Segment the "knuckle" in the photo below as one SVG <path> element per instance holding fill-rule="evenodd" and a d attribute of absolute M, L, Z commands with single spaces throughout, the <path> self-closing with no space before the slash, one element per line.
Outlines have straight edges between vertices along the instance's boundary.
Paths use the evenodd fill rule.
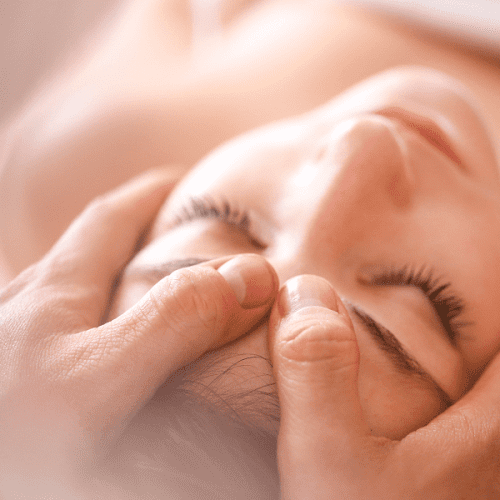
<path fill-rule="evenodd" d="M 217 331 L 221 325 L 224 316 L 223 311 L 224 296 L 215 278 L 215 271 L 209 268 L 185 268 L 172 273 L 168 279 L 165 287 L 158 290 L 158 294 L 153 294 L 157 306 L 169 327 L 179 332 L 188 331 L 193 327 L 208 332 Z"/>
<path fill-rule="evenodd" d="M 85 210 L 88 213 L 97 213 L 99 214 L 110 210 L 112 206 L 108 197 L 104 195 L 100 195 L 96 197 L 91 201 L 90 201 Z"/>
<path fill-rule="evenodd" d="M 23 271 L 3 288 L 0 291 L 0 305 L 4 305 L 10 301 L 22 295 L 32 288 L 38 277 L 38 271 L 39 263 L 30 266 Z"/>
<path fill-rule="evenodd" d="M 85 221 L 89 220 L 94 221 L 104 222 L 115 213 L 116 209 L 110 199 L 106 195 L 101 195 L 92 200 L 86 207 L 82 215 L 82 220 Z"/>
<path fill-rule="evenodd" d="M 105 227 L 119 223 L 120 220 L 127 220 L 129 216 L 133 216 L 136 207 L 129 207 L 110 193 L 103 194 L 95 198 L 86 206 L 81 219 L 84 224 L 88 224 L 90 222 L 95 225 L 94 229 L 101 226 Z"/>

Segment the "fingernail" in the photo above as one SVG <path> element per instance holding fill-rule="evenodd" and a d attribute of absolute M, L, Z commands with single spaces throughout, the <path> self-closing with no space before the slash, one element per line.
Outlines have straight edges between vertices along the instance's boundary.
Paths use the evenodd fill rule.
<path fill-rule="evenodd" d="M 221 266 L 218 271 L 226 280 L 233 290 L 240 305 L 245 308 L 253 308 L 265 304 L 271 296 L 275 294 L 278 284 L 278 280 L 276 274 L 270 265 L 264 258 L 257 255 L 249 254 L 237 256 Z"/>
<path fill-rule="evenodd" d="M 338 312 L 338 307 L 337 296 L 333 288 L 327 280 L 318 276 L 306 275 L 302 275 L 290 279 L 282 288 L 279 293 L 278 302 L 278 310 L 281 316 L 283 317 L 306 307 L 313 306 L 325 307 Z"/>

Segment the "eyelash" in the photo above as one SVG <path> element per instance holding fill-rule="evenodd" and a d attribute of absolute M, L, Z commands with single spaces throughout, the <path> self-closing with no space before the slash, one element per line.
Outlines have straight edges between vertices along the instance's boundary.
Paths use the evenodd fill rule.
<path fill-rule="evenodd" d="M 435 277 L 435 272 L 431 269 L 418 269 L 408 266 L 404 266 L 379 273 L 370 280 L 370 284 L 381 286 L 413 286 L 419 288 L 429 300 L 452 341 L 455 342 L 462 329 L 467 323 L 459 320 L 463 313 L 465 307 L 463 301 L 451 290 L 451 284 Z"/>
<path fill-rule="evenodd" d="M 241 211 L 227 200 L 223 200 L 219 203 L 209 196 L 203 197 L 194 197 L 190 198 L 188 203 L 181 208 L 175 219 L 174 227 L 175 226 L 197 219 L 210 218 L 217 219 L 229 225 L 237 228 L 249 239 L 250 243 L 256 247 L 256 249 L 262 250 L 267 247 L 255 237 L 250 230 L 251 226 L 251 219 L 247 211 Z"/>
<path fill-rule="evenodd" d="M 461 330 L 468 323 L 456 320 L 464 313 L 464 303 L 451 289 L 451 284 L 436 278 L 433 269 L 418 269 L 408 266 L 400 267 L 381 272 L 372 277 L 370 284 L 381 286 L 414 286 L 420 289 L 429 300 L 453 342 L 455 341 Z M 183 206 L 175 220 L 175 226 L 193 220 L 205 218 L 212 218 L 220 220 L 225 223 L 236 227 L 246 235 L 252 244 L 258 249 L 266 249 L 265 245 L 258 240 L 250 231 L 251 219 L 247 211 L 241 211 L 227 200 L 223 200 L 218 204 L 210 197 L 193 197 L 189 199 L 189 203 Z"/>

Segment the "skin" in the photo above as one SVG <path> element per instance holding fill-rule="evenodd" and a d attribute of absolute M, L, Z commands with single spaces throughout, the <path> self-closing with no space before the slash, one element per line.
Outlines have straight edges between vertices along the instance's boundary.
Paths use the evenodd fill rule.
<path fill-rule="evenodd" d="M 102 324 L 113 283 L 134 252 L 135 247 L 177 179 L 169 169 L 151 171 L 90 204 L 45 257 L 22 273 L 0 292 L 1 371 L 0 418 L 1 422 L 0 483 L 4 499 L 49 497 L 58 499 L 125 498 L 142 498 L 156 487 L 142 461 L 135 483 L 127 484 L 127 462 L 129 454 L 118 446 L 125 435 L 133 434 L 132 418 L 171 375 L 183 366 L 243 334 L 268 312 L 277 294 L 277 277 L 269 264 L 260 256 L 227 257 L 175 272 L 152 289 L 136 306 L 116 320 Z M 175 475 L 153 497 L 176 496 L 188 489 L 176 489 Z M 179 460 L 181 456 L 175 442 L 165 442 Z M 250 499 L 255 491 L 244 488 Z"/>
<path fill-rule="evenodd" d="M 274 120 L 293 116 L 313 109 L 365 78 L 397 65 L 423 65 L 440 70 L 463 81 L 473 91 L 495 129 L 500 130 L 500 94 L 494 91 L 500 84 L 500 69 L 497 61 L 464 45 L 394 19 L 328 1 L 313 3 L 291 0 L 221 2 L 223 14 L 223 35 L 217 40 L 192 50 L 189 9 L 185 1 L 171 0 L 125 1 L 115 17 L 79 54 L 40 85 L 16 114 L 0 125 L 0 271 L 5 283 L 26 267 L 41 258 L 90 200 L 145 170 L 160 165 L 179 164 L 187 171 L 215 147 L 238 134 Z"/>
<path fill-rule="evenodd" d="M 330 11 L 319 10 L 307 17 L 301 7 L 291 3 L 290 20 L 301 20 L 297 23 L 284 23 L 283 36 L 276 39 L 271 14 L 283 19 L 283 10 L 273 8 L 276 3 L 266 2 L 242 23 L 236 23 L 228 34 L 228 44 L 221 44 L 220 50 L 211 50 L 205 66 L 184 64 L 184 46 L 178 52 L 165 50 L 164 38 L 156 38 L 160 48 L 158 52 L 151 51 L 151 37 L 166 32 L 161 25 L 157 31 L 151 29 L 151 22 L 158 18 L 153 10 L 146 9 L 150 14 L 140 18 L 137 28 L 144 36 L 142 44 L 133 37 L 121 46 L 122 37 L 112 36 L 110 45 L 124 48 L 111 64 L 107 65 L 103 76 L 103 67 L 92 53 L 80 67 L 66 68 L 48 88 L 41 91 L 11 127 L 4 127 L 2 141 L 6 146 L 3 150 L 2 190 L 0 198 L 2 205 L 2 252 L 6 255 L 4 274 L 7 280 L 43 255 L 71 220 L 93 196 L 154 164 L 175 161 L 184 163 L 186 169 L 213 147 L 236 133 L 267 121 L 310 109 L 312 105 L 319 104 L 364 77 L 396 64 L 407 63 L 425 64 L 465 79 L 474 92 L 495 131 L 500 129 L 498 92 L 490 92 L 500 83 L 498 65 L 478 54 L 472 54 L 448 43 L 403 28 L 398 24 L 354 10 L 333 7 Z M 497 254 L 495 244 L 498 239 L 495 233 L 497 209 L 493 198 L 497 195 L 496 167 L 491 160 L 491 146 L 484 148 L 485 138 L 482 127 L 473 126 L 466 130 L 459 131 L 459 141 L 470 145 L 462 153 L 469 158 L 464 164 L 476 166 L 469 176 L 459 180 L 450 174 L 458 169 L 438 168 L 431 172 L 441 172 L 441 176 L 428 182 L 424 191 L 409 188 L 416 187 L 397 172 L 399 154 L 394 146 L 394 138 L 388 141 L 386 132 L 379 133 L 385 124 L 371 118 L 358 125 L 357 133 L 368 139 L 376 128 L 376 139 L 387 146 L 382 152 L 395 168 L 395 173 L 384 187 L 392 194 L 393 205 L 398 206 L 400 218 L 388 210 L 386 201 L 379 190 L 380 203 L 375 203 L 374 190 L 370 189 L 369 177 L 365 178 L 367 196 L 362 196 L 363 188 L 354 182 L 359 204 L 366 209 L 375 208 L 381 214 L 368 221 L 347 215 L 325 222 L 321 216 L 335 190 L 332 175 L 317 177 L 321 199 L 305 200 L 312 209 L 305 214 L 303 209 L 292 219 L 290 205 L 279 208 L 254 207 L 254 196 L 241 207 L 254 210 L 252 217 L 252 227 L 264 241 L 277 231 L 271 222 L 283 217 L 282 231 L 292 222 L 299 225 L 279 242 L 289 255 L 281 254 L 269 244 L 269 259 L 276 266 L 282 282 L 291 276 L 305 272 L 328 277 L 343 298 L 360 305 L 380 322 L 390 327 L 405 346 L 448 392 L 453 393 L 451 399 L 458 397 L 474 380 L 497 346 L 495 330 L 495 283 L 498 275 L 493 257 Z M 497 378 L 494 365 L 480 381 L 473 391 L 445 414 L 447 418 L 435 420 L 421 432 L 411 433 L 408 439 L 403 439 L 398 453 L 393 454 L 393 463 L 404 465 L 389 468 L 384 482 L 371 481 L 375 474 L 360 475 L 367 483 L 368 498 L 391 498 L 387 487 L 394 477 L 411 478 L 410 485 L 426 486 L 412 496 L 419 498 L 456 498 L 458 494 L 466 498 L 478 497 L 476 488 L 480 477 L 487 480 L 482 483 L 495 487 L 497 451 L 494 444 L 498 441 L 498 425 L 494 417 L 498 402 L 494 396 L 500 392 L 494 382 Z M 449 346 L 433 336 L 435 318 L 430 318 L 419 332 L 430 333 L 423 343 L 413 331 L 405 331 L 392 315 L 388 317 L 386 302 L 397 302 L 407 319 L 408 309 L 417 308 L 419 317 L 429 317 L 428 304 L 421 305 L 420 291 L 416 300 L 412 290 L 396 292 L 374 297 L 372 289 L 360 285 L 366 275 L 366 269 L 359 269 L 362 259 L 379 265 L 381 260 L 397 260 L 401 255 L 414 260 L 429 265 L 428 257 L 435 268 L 447 278 L 467 300 L 467 311 L 474 312 L 474 318 L 467 317 L 465 321 L 474 321 L 473 329 L 465 329 L 459 340 L 457 353 L 450 351 Z M 360 464 L 355 453 L 345 453 L 333 463 L 316 454 L 318 440 L 316 436 L 321 435 L 324 448 L 331 451 L 335 449 L 334 443 L 326 440 L 328 432 L 338 437 L 339 433 L 332 432 L 332 423 L 324 415 L 342 404 L 327 406 L 329 391 L 321 390 L 312 383 L 322 376 L 310 377 L 294 399 L 283 380 L 290 377 L 280 360 L 280 353 L 272 343 L 271 348 L 277 381 L 285 420 L 298 422 L 295 432 L 306 427 L 315 427 L 316 437 L 305 446 L 292 438 L 295 430 L 288 425 L 281 426 L 282 442 L 289 444 L 279 448 L 283 484 L 293 484 L 288 491 L 299 491 L 292 482 L 307 472 L 310 482 L 314 476 L 303 469 L 304 456 L 317 466 L 319 476 L 312 484 L 322 484 L 327 492 L 333 492 L 332 485 L 323 480 L 344 461 L 344 468 L 358 471 Z M 425 423 L 414 421 L 395 422 L 381 417 L 387 413 L 401 410 L 399 402 L 391 402 L 398 394 L 380 395 L 380 384 L 373 388 L 367 387 L 366 374 L 376 366 L 381 368 L 380 376 L 401 378 L 415 397 L 410 401 L 417 404 L 416 413 L 423 408 L 432 415 L 442 410 L 444 404 L 429 381 L 400 375 L 376 348 L 353 318 L 360 349 L 362 353 L 359 382 L 356 375 L 344 394 L 356 394 L 355 388 L 359 388 L 364 418 L 368 419 L 368 434 L 400 436 L 412 428 Z M 203 258 L 242 251 L 261 252 L 260 248 L 248 247 L 249 241 L 231 227 L 227 228 L 213 221 L 211 231 L 227 244 L 223 249 L 211 246 L 203 238 Z M 151 280 L 135 277 L 128 270 L 123 282 L 130 290 L 126 292 L 120 291 L 113 315 L 133 303 L 152 285 Z M 262 339 L 265 326 L 249 333 L 242 342 L 229 346 L 222 352 L 237 357 L 252 352 L 268 355 L 267 345 Z M 245 41 L 253 41 L 251 34 L 264 18 L 270 20 L 272 37 L 265 39 L 254 61 L 261 72 L 256 70 L 248 61 Z M 339 270 L 340 264 L 325 263 L 325 258 L 318 255 L 304 229 L 307 223 L 316 228 L 316 235 L 325 238 L 333 258 L 338 255 L 343 267 Z M 198 246 L 195 256 L 200 256 L 199 242 L 196 230 L 206 235 L 206 221 L 201 221 L 197 229 L 184 227 L 177 249 L 173 247 L 172 256 L 180 255 L 183 246 Z M 405 143 L 411 135 L 412 152 L 418 151 L 430 161 L 424 165 L 443 164 L 443 160 L 434 149 L 428 150 L 407 130 L 396 132 L 402 136 Z M 306 143 L 314 149 L 313 158 L 321 163 L 321 146 L 315 146 L 314 126 L 319 120 L 310 118 L 307 132 L 298 134 L 300 148 Z M 66 113 L 84 89 L 96 98 L 81 114 Z M 289 190 L 294 200 L 305 195 L 305 189 L 299 191 L 289 184 L 269 193 L 269 198 L 280 200 Z M 271 328 L 271 340 L 282 338 L 277 333 L 298 328 L 293 316 L 289 322 L 275 320 L 275 327 Z M 439 214 L 445 219 L 442 224 L 426 215 L 437 211 L 431 200 L 438 192 L 448 192 L 449 196 L 440 201 Z M 360 428 L 366 434 L 366 427 L 353 425 L 349 427 L 346 422 L 359 422 L 359 415 L 351 410 L 338 430 L 345 430 L 348 436 L 354 426 Z M 276 428 L 269 420 L 243 414 L 248 423 L 276 432 Z M 451 121 L 469 123 L 470 113 L 449 96 L 443 102 L 449 101 L 461 112 Z M 263 361 L 250 369 L 252 374 L 262 374 L 260 385 L 270 381 L 267 363 Z M 349 229 L 342 242 L 329 236 L 330 225 Z M 309 300 L 303 290 L 290 282 L 286 282 L 285 289 L 290 286 L 297 302 Z M 300 164 L 293 151 L 269 156 L 278 171 L 281 161 L 277 158 L 283 155 Z M 237 180 L 221 177 L 227 184 L 223 190 L 242 189 L 241 176 Z M 312 309 L 313 317 L 321 317 L 325 325 L 330 325 L 331 317 L 322 309 Z M 26 313 L 22 299 L 16 309 L 12 309 L 8 317 L 15 311 L 21 325 Z M 357 158 L 355 151 L 356 138 L 344 135 L 349 151 Z M 167 218 L 164 228 L 159 221 L 152 234 L 153 239 L 168 228 L 168 216 L 162 216 Z M 157 249 L 163 255 L 150 258 L 155 266 L 165 258 L 165 249 L 158 244 Z M 429 342 L 445 358 L 435 361 L 429 351 Z M 291 256 L 304 256 L 303 265 L 287 265 Z M 361 235 L 373 233 L 377 227 L 379 231 L 365 247 Z M 407 498 L 407 483 L 392 498 Z M 201 362 L 193 367 L 193 374 L 206 375 Z M 373 453 L 375 469 L 380 471 L 382 462 L 378 453 Z M 234 372 L 225 378 L 226 388 L 234 387 Z M 459 474 L 457 483 L 457 471 L 471 470 L 471 464 L 477 464 L 477 470 L 468 474 Z M 151 55 L 165 56 L 167 62 L 163 64 L 156 57 L 144 58 L 144 51 Z M 284 58 L 283 46 L 290 48 L 290 37 L 297 42 Z M 340 246 L 358 249 L 353 255 L 344 254 Z M 227 48 L 237 48 L 234 59 L 227 58 Z M 269 177 L 269 163 L 259 165 L 265 176 Z M 194 114 L 185 112 L 192 109 L 193 98 L 200 105 Z M 361 181 L 357 177 L 351 178 L 339 175 L 338 181 Z M 347 48 L 356 60 L 356 64 L 344 57 Z M 317 402 L 303 396 L 309 393 L 318 394 Z M 133 62 L 141 60 L 145 64 L 139 72 Z M 275 151 L 275 146 L 265 141 L 265 150 Z M 401 231 L 394 233 L 389 230 L 399 222 Z M 498 133 L 490 139 L 498 150 Z M 60 128 L 46 128 L 47 123 L 60 123 Z M 122 108 L 123 102 L 133 102 L 138 106 Z M 79 241 L 73 249 L 76 256 L 82 248 Z M 353 207 L 355 200 L 349 198 L 344 208 Z M 325 118 L 326 129 L 335 128 L 334 124 Z M 366 45 L 367 29 L 374 44 Z M 463 484 L 470 477 L 475 479 L 466 489 Z M 173 63 L 177 64 L 174 78 L 170 73 Z M 349 320 L 345 319 L 341 323 L 351 331 Z M 467 236 L 472 230 L 476 236 L 473 242 Z M 366 253 L 371 244 L 376 255 Z M 403 404 L 408 404 L 408 395 L 403 393 Z M 277 59 L 282 63 L 277 78 Z M 256 161 L 249 164 L 252 170 L 260 162 Z M 450 248 L 457 248 L 456 255 L 450 255 Z M 319 57 L 317 47 L 326 48 Z M 365 441 L 360 441 L 366 449 L 372 450 Z M 199 188 L 194 188 L 189 194 L 200 193 Z M 379 408 L 372 402 L 376 394 Z M 106 55 L 106 44 L 99 53 Z M 342 114 L 338 109 L 334 123 Z M 313 281 L 315 289 L 320 286 L 319 281 Z M 260 159 L 265 159 L 267 154 L 263 150 Z M 342 394 L 344 387 L 340 384 L 338 393 Z M 321 427 L 317 422 L 326 423 L 326 429 Z M 446 485 L 436 490 L 436 483 Z M 449 212 L 443 211 L 443 206 L 450 207 Z M 436 455 L 444 459 L 436 463 Z M 149 133 L 143 134 L 146 123 Z M 411 241 L 402 236 L 411 234 Z M 447 495 L 438 496 L 447 488 Z M 258 185 L 260 192 L 267 186 Z M 314 53 L 314 65 L 309 57 Z M 55 272 L 55 278 L 61 279 L 61 275 Z M 340 29 L 332 31 L 332 24 Z M 288 464 L 282 457 L 290 457 Z M 483 498 L 497 498 L 492 494 Z M 218 89 L 216 100 L 213 89 Z M 248 70 L 253 78 L 248 80 Z M 142 411 L 143 423 L 147 421 Z M 306 128 L 297 123 L 298 129 Z M 332 66 L 336 70 L 332 78 Z M 286 313 L 277 316 L 287 318 Z M 443 449 L 449 450 L 443 457 Z M 292 364 L 291 373 L 296 375 Z M 325 402 L 318 404 L 323 396 Z M 318 209 L 318 203 L 325 204 Z M 153 2 L 149 6 L 160 5 Z M 213 126 L 215 118 L 218 126 Z M 92 286 L 90 294 L 96 290 Z M 433 470 L 429 473 L 429 463 Z M 101 218 L 92 221 L 96 224 Z M 30 289 L 27 282 L 22 283 Z"/>
<path fill-rule="evenodd" d="M 42 261 L 29 268 L 1 292 L 2 367 L 2 484 L 9 495 L 39 491 L 64 498 L 130 494 L 166 494 L 180 471 L 168 467 L 179 462 L 178 441 L 185 443 L 171 426 L 178 416 L 185 425 L 197 421 L 209 441 L 190 441 L 183 451 L 194 469 L 184 470 L 188 482 L 177 493 L 201 480 L 241 497 L 258 498 L 274 490 L 262 456 L 274 457 L 270 448 L 252 455 L 262 443 L 262 434 L 234 433 L 234 422 L 205 405 L 177 405 L 170 383 L 187 372 L 195 389 L 189 397 L 202 400 L 234 402 L 240 425 L 275 433 L 262 388 L 273 389 L 266 356 L 271 356 L 282 413 L 278 438 L 278 460 L 283 498 L 445 498 L 497 498 L 498 438 L 498 361 L 491 364 L 472 391 L 437 418 L 424 425 L 444 408 L 445 399 L 458 399 L 496 351 L 493 319 L 494 290 L 484 286 L 499 279 L 481 267 L 497 250 L 489 238 L 494 227 L 498 184 L 493 152 L 484 127 L 461 84 L 420 67 L 383 74 L 311 114 L 258 130 L 217 150 L 186 178 L 159 209 L 174 180 L 170 170 L 146 176 L 92 203 Z M 388 293 L 369 283 L 369 271 L 401 258 L 425 258 L 454 284 L 464 273 L 482 281 L 469 283 L 472 291 L 490 293 L 467 310 L 468 331 L 456 335 L 453 348 L 421 291 L 397 287 Z M 353 313 L 353 304 L 393 331 L 399 341 L 430 376 L 408 375 L 380 350 Z M 187 197 L 206 195 L 223 196 L 241 210 L 228 223 L 189 209 L 182 225 L 176 222 Z M 218 450 L 235 443 L 248 463 L 235 462 L 230 450 L 215 460 L 215 472 L 202 459 L 213 454 L 215 436 Z M 160 280 L 166 262 L 190 256 L 211 261 L 179 269 Z M 473 214 L 477 239 L 471 243 L 463 213 Z M 446 139 L 432 135 L 432 118 L 447 128 Z M 130 261 L 158 209 L 159 213 L 140 252 Z M 446 221 L 433 233 L 428 211 Z M 252 479 L 238 490 L 231 489 L 241 475 Z M 255 396 L 241 406 L 241 391 Z M 252 222 L 243 224 L 243 202 Z M 457 483 L 457 468 L 469 467 Z M 476 298 L 464 289 L 464 302 Z M 107 318 L 109 296 L 115 298 Z M 201 466 L 207 477 L 193 474 Z M 231 370 L 220 376 L 229 359 Z M 254 450 L 241 451 L 254 440 Z M 417 232 L 426 223 L 430 233 Z M 278 279 L 285 282 L 277 296 Z"/>
<path fill-rule="evenodd" d="M 363 414 L 372 434 L 398 440 L 430 421 L 469 389 L 500 346 L 498 300 L 500 221 L 500 186 L 493 144 L 473 97 L 460 83 L 440 73 L 422 68 L 403 68 L 385 73 L 365 82 L 311 113 L 266 127 L 229 142 L 202 161 L 177 188 L 161 210 L 144 247 L 125 269 L 110 316 L 115 318 L 136 303 L 170 269 L 168 263 L 181 268 L 185 258 L 204 260 L 242 252 L 260 253 L 273 265 L 282 283 L 297 275 L 313 274 L 330 281 L 349 311 L 360 352 L 358 387 Z M 259 389 L 265 380 L 272 382 L 268 345 L 267 322 L 192 367 L 190 376 L 215 390 L 214 402 L 222 395 L 237 395 L 244 389 Z M 428 299 L 416 286 L 383 286 L 369 282 L 382 270 L 405 267 L 433 269 L 433 275 L 450 285 L 465 306 L 456 323 L 463 323 L 452 342 Z M 380 347 L 354 309 L 359 309 L 390 331 L 427 376 L 408 372 Z M 199 217 L 190 208 L 190 198 L 209 198 L 218 207 L 226 201 L 241 212 L 247 212 L 251 220 L 248 230 L 239 228 L 237 218 L 229 224 L 218 217 Z M 252 405 L 252 412 L 239 412 L 243 421 L 276 433 L 275 422 L 257 413 Z M 256 355 L 244 363 L 252 377 L 232 369 L 222 378 L 217 375 L 238 360 Z M 429 139 L 429 120 L 442 126 L 441 139 Z M 267 415 L 266 396 L 255 406 Z M 217 367 L 207 375 L 203 366 L 214 361 Z M 185 206 L 190 215 L 178 224 Z"/>

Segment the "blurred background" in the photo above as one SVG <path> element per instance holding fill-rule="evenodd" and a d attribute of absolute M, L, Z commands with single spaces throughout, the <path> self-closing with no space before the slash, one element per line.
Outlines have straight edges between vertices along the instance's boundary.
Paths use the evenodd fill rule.
<path fill-rule="evenodd" d="M 124 0 L 0 0 L 0 121 L 4 121 L 22 102 L 41 78 L 46 77 L 71 54 L 77 53 L 81 44 L 92 43 L 112 17 L 116 7 Z"/>
<path fill-rule="evenodd" d="M 0 122 L 4 122 L 23 102 L 40 80 L 48 77 L 55 68 L 77 55 L 81 47 L 97 41 L 124 0 L 0 0 Z M 414 22 L 420 22 L 425 29 L 434 29 L 462 37 L 465 43 L 478 44 L 498 57 L 500 53 L 500 0 L 357 0 L 353 3 L 367 5 L 394 15 L 402 16 Z M 203 4 L 213 4 L 219 0 L 191 0 L 190 4 L 196 4 L 196 11 L 210 13 L 211 9 L 203 9 Z M 168 2 L 185 2 L 189 0 L 164 0 Z M 238 4 L 242 0 L 233 0 Z"/>

